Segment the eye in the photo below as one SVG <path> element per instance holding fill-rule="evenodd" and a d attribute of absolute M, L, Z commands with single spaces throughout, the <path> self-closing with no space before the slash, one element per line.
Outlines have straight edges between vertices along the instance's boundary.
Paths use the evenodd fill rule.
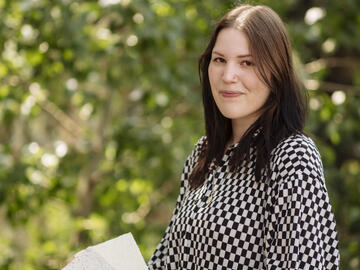
<path fill-rule="evenodd" d="M 241 62 L 241 65 L 249 67 L 252 66 L 254 66 L 254 63 L 248 60 L 245 60 Z"/>
<path fill-rule="evenodd" d="M 218 57 L 214 57 L 216 58 L 213 58 L 212 62 L 213 60 L 213 62 L 224 63 L 226 62 L 224 58 Z"/>

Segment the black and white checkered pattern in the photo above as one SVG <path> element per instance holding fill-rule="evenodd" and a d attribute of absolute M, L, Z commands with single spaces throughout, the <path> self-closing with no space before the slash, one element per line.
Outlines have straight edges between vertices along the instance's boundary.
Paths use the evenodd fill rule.
<path fill-rule="evenodd" d="M 322 165 L 319 154 L 312 140 L 302 135 L 294 135 L 281 142 L 272 152 L 270 164 L 271 174 L 268 182 L 260 183 L 254 181 L 254 156 L 236 172 L 230 172 L 228 164 L 234 146 L 227 150 L 223 158 L 223 166 L 212 166 L 207 180 L 201 188 L 193 191 L 188 186 L 188 178 L 197 161 L 200 149 L 206 138 L 201 137 L 185 164 L 182 176 L 180 192 L 172 219 L 162 240 L 148 263 L 149 269 L 272 269 L 338 269 L 339 257 L 336 226 L 324 180 Z"/>

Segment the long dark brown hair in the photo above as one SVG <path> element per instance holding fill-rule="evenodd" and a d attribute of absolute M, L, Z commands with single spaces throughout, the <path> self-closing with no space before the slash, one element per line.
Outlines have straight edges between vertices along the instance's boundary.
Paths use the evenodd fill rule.
<path fill-rule="evenodd" d="M 198 161 L 189 178 L 190 185 L 193 189 L 202 185 L 206 178 L 212 161 L 220 165 L 226 146 L 232 135 L 231 119 L 224 117 L 219 110 L 212 95 L 208 73 L 208 69 L 213 49 L 220 31 L 225 28 L 234 28 L 244 33 L 248 39 L 250 52 L 253 58 L 258 76 L 269 88 L 271 92 L 262 109 L 262 114 L 248 129 L 242 137 L 234 151 L 230 161 L 231 170 L 238 170 L 242 162 L 249 159 L 251 149 L 255 150 L 256 159 L 255 166 L 255 180 L 261 181 L 269 170 L 270 153 L 282 139 L 297 133 L 303 133 L 306 111 L 305 95 L 295 73 L 292 58 L 290 40 L 286 29 L 280 17 L 270 8 L 262 5 L 253 6 L 249 5 L 241 5 L 228 12 L 217 24 L 212 34 L 209 42 L 204 52 L 199 59 L 199 73 L 202 91 L 205 118 L 206 136 L 206 141 L 202 147 Z"/>

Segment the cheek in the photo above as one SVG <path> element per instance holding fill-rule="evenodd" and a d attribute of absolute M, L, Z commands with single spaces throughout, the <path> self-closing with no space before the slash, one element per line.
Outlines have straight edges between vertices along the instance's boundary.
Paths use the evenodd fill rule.
<path fill-rule="evenodd" d="M 243 84 L 247 89 L 251 90 L 252 93 L 259 96 L 259 98 L 262 98 L 264 96 L 268 96 L 270 92 L 270 90 L 266 84 L 254 73 L 250 74 L 247 75 L 249 76 L 244 76 Z"/>
<path fill-rule="evenodd" d="M 255 107 L 262 107 L 266 102 L 270 94 L 270 89 L 261 81 L 257 78 L 249 78 L 252 76 L 249 76 L 247 81 L 243 81 L 244 85 L 249 91 L 250 96 L 248 97 L 251 99 L 251 103 L 255 105 Z"/>
<path fill-rule="evenodd" d="M 211 64 L 208 69 L 208 76 L 211 89 L 212 92 L 215 87 L 216 75 L 214 68 L 211 67 Z"/>
<path fill-rule="evenodd" d="M 214 71 L 212 65 L 210 64 L 208 68 L 208 73 L 209 81 L 211 82 L 213 79 L 214 75 Z"/>
<path fill-rule="evenodd" d="M 265 86 L 263 84 L 261 90 L 260 88 L 257 94 L 257 98 L 259 103 L 259 106 L 262 107 L 264 106 L 268 99 L 270 94 L 270 90 Z"/>
<path fill-rule="evenodd" d="M 210 63 L 208 68 L 208 72 L 209 80 L 215 81 L 216 80 L 217 80 L 221 73 L 222 68 L 212 63 Z"/>

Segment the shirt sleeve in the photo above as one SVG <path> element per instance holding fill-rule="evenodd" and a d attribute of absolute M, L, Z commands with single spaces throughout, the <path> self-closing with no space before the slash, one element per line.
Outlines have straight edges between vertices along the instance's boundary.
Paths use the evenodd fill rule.
<path fill-rule="evenodd" d="M 188 184 L 188 180 L 191 173 L 196 163 L 201 151 L 203 145 L 207 137 L 203 136 L 199 140 L 195 145 L 194 149 L 186 161 L 182 172 L 181 181 L 180 191 L 177 199 L 175 209 L 173 213 L 172 217 L 163 237 L 149 261 L 148 266 L 149 270 L 160 270 L 166 269 L 166 260 L 168 253 L 168 248 L 167 250 L 168 244 L 169 234 L 173 223 L 177 216 L 181 206 Z"/>
<path fill-rule="evenodd" d="M 323 270 L 334 269 L 339 269 L 339 259 L 338 242 L 336 226 L 323 176 L 321 161 L 317 151 L 307 147 L 301 149 L 301 157 L 295 151 L 289 152 L 285 159 L 280 163 L 285 166 L 278 171 L 278 186 L 272 190 L 272 195 L 268 201 L 266 219 L 267 220 L 265 238 L 264 262 L 266 269 L 273 270 L 288 269 L 286 270 L 305 269 Z"/>

